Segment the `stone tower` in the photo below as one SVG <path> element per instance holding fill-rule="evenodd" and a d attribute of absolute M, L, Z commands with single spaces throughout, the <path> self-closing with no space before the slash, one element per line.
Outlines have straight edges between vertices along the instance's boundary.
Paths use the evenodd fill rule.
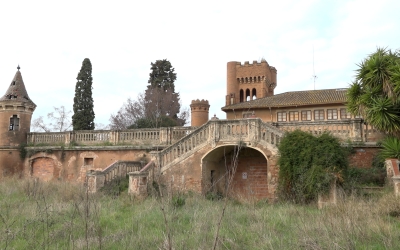
<path fill-rule="evenodd" d="M 197 127 L 202 125 L 206 123 L 209 119 L 209 108 L 210 106 L 208 101 L 206 100 L 202 100 L 196 99 L 198 100 L 192 100 L 190 107 L 191 107 L 191 126 L 193 126 Z"/>
<path fill-rule="evenodd" d="M 36 106 L 29 97 L 26 90 L 22 77 L 19 65 L 17 71 L 7 91 L 0 99 L 0 146 L 17 146 L 27 141 L 27 135 L 30 131 L 31 118 Z"/>
<path fill-rule="evenodd" d="M 226 105 L 230 105 L 238 103 L 274 95 L 274 90 L 277 84 L 277 71 L 274 67 L 270 66 L 264 58 L 260 62 L 254 61 L 251 65 L 247 60 L 243 65 L 239 62 L 234 61 L 227 63 L 227 86 Z"/>

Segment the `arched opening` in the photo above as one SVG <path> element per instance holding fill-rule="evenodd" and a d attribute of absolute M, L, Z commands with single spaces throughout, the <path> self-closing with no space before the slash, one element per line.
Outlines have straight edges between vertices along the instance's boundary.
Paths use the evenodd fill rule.
<path fill-rule="evenodd" d="M 244 92 L 242 88 L 240 91 L 240 102 L 243 102 L 244 100 Z"/>
<path fill-rule="evenodd" d="M 246 89 L 246 101 L 250 101 L 250 90 L 248 89 Z"/>
<path fill-rule="evenodd" d="M 202 160 L 202 169 L 204 185 L 204 193 L 212 193 L 231 196 L 230 197 L 242 199 L 259 199 L 272 198 L 272 197 L 268 190 L 268 163 L 266 157 L 259 151 L 255 149 L 247 147 L 242 148 L 238 148 L 238 146 L 228 145 L 230 146 L 217 147 L 206 155 Z"/>
<path fill-rule="evenodd" d="M 254 87 L 252 90 L 252 95 L 251 99 L 253 100 L 257 99 L 256 93 L 256 89 Z"/>

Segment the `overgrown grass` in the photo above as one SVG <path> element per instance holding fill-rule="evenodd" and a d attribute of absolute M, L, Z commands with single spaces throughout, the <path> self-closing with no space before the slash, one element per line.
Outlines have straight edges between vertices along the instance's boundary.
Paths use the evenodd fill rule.
<path fill-rule="evenodd" d="M 0 186 L 0 249 L 163 249 L 166 245 L 166 237 L 164 221 L 158 198 L 150 198 L 141 201 L 133 199 L 125 192 L 118 196 L 111 196 L 102 194 L 88 195 L 82 187 L 62 182 L 45 183 L 16 179 L 2 179 Z M 381 196 L 367 199 L 352 196 L 344 198 L 337 206 L 319 210 L 313 205 L 304 206 L 287 203 L 268 204 L 264 202 L 248 204 L 242 204 L 236 201 L 229 201 L 220 231 L 218 249 L 400 249 L 400 201 L 389 192 Z M 165 207 L 172 238 L 173 249 L 212 249 L 217 222 L 224 203 L 219 199 L 209 200 L 194 194 L 179 197 L 179 207 L 176 199 L 165 200 Z"/>

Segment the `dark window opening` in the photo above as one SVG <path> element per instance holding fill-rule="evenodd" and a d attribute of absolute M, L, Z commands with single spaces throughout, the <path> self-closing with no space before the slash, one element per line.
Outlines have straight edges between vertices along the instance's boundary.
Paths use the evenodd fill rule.
<path fill-rule="evenodd" d="M 250 101 L 250 90 L 248 89 L 246 89 L 246 101 Z"/>
<path fill-rule="evenodd" d="M 255 100 L 257 98 L 256 94 L 256 90 L 254 87 L 252 90 L 252 100 Z"/>
<path fill-rule="evenodd" d="M 12 115 L 14 116 L 10 118 L 10 123 L 9 130 L 12 131 L 18 131 L 19 129 L 19 117 L 18 119 L 17 115 Z"/>
<path fill-rule="evenodd" d="M 240 102 L 243 102 L 244 100 L 244 92 L 241 88 L 240 93 Z"/>
<path fill-rule="evenodd" d="M 93 166 L 93 163 L 94 159 L 92 158 L 84 158 L 84 165 L 87 166 Z"/>

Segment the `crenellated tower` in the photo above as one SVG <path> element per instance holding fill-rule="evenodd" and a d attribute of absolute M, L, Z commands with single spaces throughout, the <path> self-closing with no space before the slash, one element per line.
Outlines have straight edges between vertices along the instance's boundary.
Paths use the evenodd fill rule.
<path fill-rule="evenodd" d="M 266 60 L 262 58 L 261 62 L 254 61 L 251 65 L 247 60 L 244 64 L 234 61 L 227 63 L 227 86 L 226 105 L 230 105 L 238 103 L 274 95 L 274 90 L 277 84 L 277 71 L 275 67 L 270 66 Z"/>
<path fill-rule="evenodd" d="M 18 65 L 17 71 L 7 91 L 0 99 L 0 146 L 17 146 L 23 143 L 26 143 L 27 135 L 30 131 L 31 118 L 36 106 L 29 97 L 24 84 L 20 70 Z"/>
<path fill-rule="evenodd" d="M 197 127 L 202 125 L 206 123 L 209 119 L 209 108 L 210 106 L 208 100 L 202 100 L 196 99 L 198 100 L 192 100 L 190 107 L 191 107 L 191 126 L 193 126 Z"/>

